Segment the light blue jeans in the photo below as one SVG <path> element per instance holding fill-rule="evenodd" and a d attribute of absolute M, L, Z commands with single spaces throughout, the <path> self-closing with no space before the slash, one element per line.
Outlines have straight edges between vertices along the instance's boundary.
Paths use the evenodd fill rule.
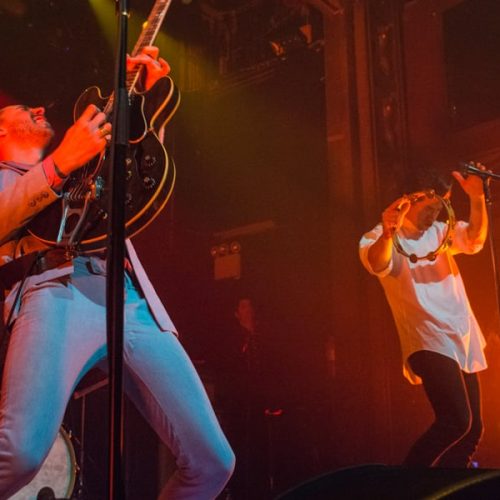
<path fill-rule="evenodd" d="M 85 257 L 75 259 L 75 271 L 73 275 L 32 286 L 22 294 L 20 308 L 14 323 L 5 367 L 3 388 L 0 406 L 0 500 L 6 499 L 34 477 L 56 437 L 69 399 L 77 383 L 88 370 L 106 358 L 106 343 L 105 276 L 89 271 Z M 219 425 L 202 384 L 190 360 L 174 334 L 159 330 L 144 299 L 127 274 L 126 283 L 124 353 L 125 391 L 176 458 L 177 469 L 160 494 L 161 499 L 206 500 L 217 497 L 234 469 L 234 455 Z"/>

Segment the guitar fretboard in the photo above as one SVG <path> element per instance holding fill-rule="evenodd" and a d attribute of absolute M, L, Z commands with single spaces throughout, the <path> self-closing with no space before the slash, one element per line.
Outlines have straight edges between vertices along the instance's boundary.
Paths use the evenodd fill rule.
<path fill-rule="evenodd" d="M 157 0 L 147 20 L 131 54 L 133 57 L 140 53 L 143 48 L 152 44 L 156 38 L 172 0 Z M 127 74 L 127 88 L 130 94 L 134 89 L 140 74 L 141 69 L 140 67 L 135 70 Z"/>
<path fill-rule="evenodd" d="M 132 51 L 131 56 L 135 56 L 140 53 L 143 48 L 153 43 L 159 31 L 172 0 L 156 0 L 151 12 L 147 20 L 144 24 L 143 29 Z M 140 66 L 133 70 L 134 71 L 127 72 L 126 83 L 129 96 L 133 92 L 141 73 L 142 67 Z M 104 110 L 107 115 L 110 115 L 112 110 L 114 99 L 114 94 L 112 94 L 108 100 Z"/>

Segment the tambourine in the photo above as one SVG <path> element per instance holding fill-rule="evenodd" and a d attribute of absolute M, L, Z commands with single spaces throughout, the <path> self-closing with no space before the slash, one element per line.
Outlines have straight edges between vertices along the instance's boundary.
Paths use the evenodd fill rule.
<path fill-rule="evenodd" d="M 428 191 L 427 191 L 405 196 L 412 204 L 420 200 L 426 196 L 429 198 L 435 198 L 439 200 L 446 211 L 447 215 L 447 221 L 446 219 L 447 228 L 442 241 L 436 249 L 422 256 L 418 256 L 414 253 L 410 254 L 404 250 L 396 231 L 393 235 L 393 243 L 398 253 L 408 258 L 413 264 L 420 260 L 427 260 L 434 261 L 437 257 L 437 256 L 445 251 L 451 246 L 453 239 L 456 221 L 455 214 L 449 199 L 436 194 L 433 189 Z"/>

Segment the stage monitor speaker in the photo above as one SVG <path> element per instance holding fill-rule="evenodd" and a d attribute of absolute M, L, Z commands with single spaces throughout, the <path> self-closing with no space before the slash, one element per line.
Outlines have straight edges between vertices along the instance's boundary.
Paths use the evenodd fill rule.
<path fill-rule="evenodd" d="M 488 500 L 500 500 L 500 470 L 480 469 L 410 468 L 372 464 L 367 464 L 350 468 L 345 468 L 313 478 L 278 496 L 275 500 L 434 500 L 442 499 L 459 500 L 469 500 L 473 499 Z"/>

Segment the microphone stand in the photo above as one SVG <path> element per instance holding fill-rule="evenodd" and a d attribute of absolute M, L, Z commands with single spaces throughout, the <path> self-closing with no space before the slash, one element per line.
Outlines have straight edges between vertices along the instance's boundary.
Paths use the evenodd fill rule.
<path fill-rule="evenodd" d="M 482 179 L 486 205 L 489 227 L 488 232 L 488 236 L 490 252 L 490 256 L 493 273 L 495 291 L 497 319 L 497 325 L 498 329 L 495 335 L 500 336 L 500 277 L 498 260 L 495 246 L 493 224 L 493 202 L 489 182 L 490 179 L 496 180 L 500 180 L 500 175 L 486 170 L 483 170 L 475 166 L 474 163 L 467 163 L 461 162 L 460 164 L 463 173 L 470 175 L 474 175 L 478 176 Z"/>
<path fill-rule="evenodd" d="M 106 297 L 107 311 L 107 337 L 109 376 L 109 438 L 108 499 L 113 500 L 124 500 L 123 465 L 123 347 L 124 325 L 124 270 L 125 248 L 125 164 L 129 134 L 129 100 L 126 82 L 126 66 L 128 13 L 128 0 L 117 0 L 116 6 L 118 19 L 113 112 L 113 127 L 110 154 L 111 169 L 109 182 L 110 194 L 107 257 Z"/>
<path fill-rule="evenodd" d="M 489 182 L 489 178 L 500 179 L 499 175 L 495 174 L 489 175 L 482 175 L 483 188 L 485 196 L 489 228 L 488 229 L 488 237 L 491 263 L 493 271 L 494 285 L 495 289 L 497 320 L 497 325 L 498 329 L 496 335 L 500 337 L 500 278 L 498 261 L 494 238 L 493 223 L 493 204 Z"/>

